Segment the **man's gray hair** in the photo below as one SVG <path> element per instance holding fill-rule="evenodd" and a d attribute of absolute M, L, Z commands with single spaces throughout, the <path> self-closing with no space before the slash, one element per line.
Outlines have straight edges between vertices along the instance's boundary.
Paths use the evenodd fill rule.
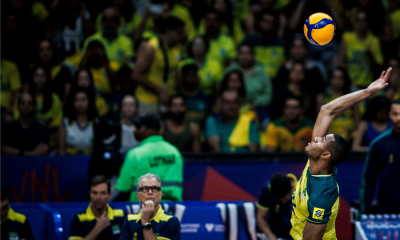
<path fill-rule="evenodd" d="M 160 189 L 161 187 L 161 182 L 160 177 L 157 176 L 157 175 L 150 173 L 148 173 L 144 175 L 139 178 L 137 184 L 137 190 L 138 192 L 141 186 L 141 181 L 144 179 L 154 178 L 158 181 Z"/>

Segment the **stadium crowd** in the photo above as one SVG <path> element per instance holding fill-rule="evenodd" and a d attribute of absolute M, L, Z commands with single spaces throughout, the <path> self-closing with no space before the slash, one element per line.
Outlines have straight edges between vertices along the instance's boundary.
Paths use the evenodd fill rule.
<path fill-rule="evenodd" d="M 393 0 L 371 1 L 287 0 L 175 0 L 133 1 L 123 0 L 95 1 L 91 0 L 13 0 L 4 4 L 2 10 L 1 69 L 1 89 L 2 155 L 89 154 L 93 152 L 96 137 L 96 127 L 101 127 L 102 118 L 119 123 L 120 152 L 124 153 L 140 144 L 133 134 L 135 127 L 130 118 L 155 113 L 164 123 L 160 134 L 182 152 L 254 152 L 261 151 L 301 152 L 309 141 L 316 116 L 321 106 L 335 98 L 367 86 L 378 77 L 382 68 L 393 67 L 389 87 L 378 96 L 349 110 L 334 120 L 330 131 L 341 135 L 351 142 L 353 151 L 366 151 L 372 140 L 392 126 L 387 116 L 391 101 L 400 97 L 399 63 L 400 55 L 400 2 Z M 314 12 L 324 12 L 333 17 L 336 25 L 336 34 L 332 42 L 324 46 L 312 46 L 303 35 L 303 21 Z"/>

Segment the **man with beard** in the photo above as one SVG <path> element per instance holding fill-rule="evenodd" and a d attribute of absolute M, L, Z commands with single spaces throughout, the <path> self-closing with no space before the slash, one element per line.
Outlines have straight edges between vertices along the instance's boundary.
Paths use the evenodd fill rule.
<path fill-rule="evenodd" d="M 160 119 L 154 114 L 147 114 L 138 118 L 130 118 L 135 126 L 134 134 L 136 139 L 142 143 L 139 146 L 128 151 L 117 181 L 117 189 L 119 192 L 118 200 L 128 199 L 132 202 L 138 201 L 135 185 L 140 176 L 149 173 L 157 174 L 163 183 L 163 201 L 182 201 L 183 164 L 183 159 L 181 154 L 177 148 L 163 139 L 160 135 L 161 126 L 162 126 Z"/>
<path fill-rule="evenodd" d="M 108 59 L 113 62 L 117 63 L 120 67 L 129 63 L 133 56 L 133 47 L 132 40 L 128 37 L 124 35 L 118 33 L 118 29 L 120 22 L 120 18 L 117 10 L 113 8 L 107 8 L 103 11 L 102 24 L 102 31 L 94 34 L 90 36 L 86 39 L 84 44 L 83 53 L 85 53 L 87 49 L 89 43 L 94 40 L 101 42 L 105 49 L 106 54 Z"/>
<path fill-rule="evenodd" d="M 200 131 L 199 126 L 195 123 L 187 121 L 186 116 L 186 105 L 185 101 L 183 97 L 178 95 L 174 95 L 170 97 L 167 105 L 168 111 L 167 119 L 163 122 L 164 126 L 163 136 L 166 141 L 172 144 L 177 147 L 179 151 L 184 152 L 200 152 L 201 150 Z"/>
<path fill-rule="evenodd" d="M 120 237 L 122 227 L 125 215 L 122 209 L 112 209 L 108 204 L 111 192 L 109 180 L 105 176 L 98 175 L 92 179 L 89 193 L 91 202 L 86 211 L 76 214 L 72 220 L 70 226 L 70 233 L 69 240 L 89 240 L 93 239 L 102 240 L 118 240 Z"/>
<path fill-rule="evenodd" d="M 360 196 L 361 212 L 366 213 L 370 212 L 372 203 L 377 183 L 378 185 L 377 199 L 378 201 L 378 209 L 379 213 L 400 213 L 400 207 L 398 203 L 400 196 L 400 187 L 398 173 L 398 169 L 400 169 L 400 99 L 393 101 L 390 109 L 389 116 L 391 120 L 393 128 L 382 134 L 373 141 L 370 146 L 365 163 L 360 190 Z"/>
<path fill-rule="evenodd" d="M 345 95 L 334 100 L 322 106 L 317 118 L 313 131 L 312 137 L 313 141 L 304 148 L 305 153 L 309 159 L 294 192 L 292 196 L 292 215 L 291 220 L 292 228 L 290 233 L 294 240 L 329 239 L 336 239 L 335 221 L 339 210 L 339 187 L 337 181 L 337 171 L 336 167 L 345 160 L 350 149 L 345 139 L 339 135 L 335 134 L 327 134 L 333 118 L 339 115 L 356 104 L 365 100 L 388 86 L 387 82 L 392 68 L 389 68 L 386 73 L 382 72 L 380 78 L 369 85 L 368 88 Z"/>
<path fill-rule="evenodd" d="M 12 122 L 6 125 L 3 125 L 2 134 L 1 153 L 5 155 L 41 155 L 46 154 L 49 148 L 49 135 L 46 128 L 42 125 L 34 118 L 36 102 L 30 93 L 23 93 L 18 99 L 18 110 L 20 115 L 18 120 Z"/>
<path fill-rule="evenodd" d="M 308 142 L 312 135 L 313 125 L 312 121 L 303 117 L 302 118 L 303 108 L 301 99 L 293 96 L 286 99 L 283 111 L 284 115 L 283 116 L 268 124 L 265 135 L 263 135 L 263 139 L 262 143 L 265 147 L 265 151 L 270 152 L 300 152 L 306 147 Z"/>

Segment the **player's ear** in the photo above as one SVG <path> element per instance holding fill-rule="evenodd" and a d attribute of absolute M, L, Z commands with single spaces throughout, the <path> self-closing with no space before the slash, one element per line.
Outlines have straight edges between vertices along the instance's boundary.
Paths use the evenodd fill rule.
<path fill-rule="evenodd" d="M 321 158 L 325 160 L 329 160 L 331 157 L 331 153 L 328 151 L 324 151 L 323 153 L 322 151 Z"/>

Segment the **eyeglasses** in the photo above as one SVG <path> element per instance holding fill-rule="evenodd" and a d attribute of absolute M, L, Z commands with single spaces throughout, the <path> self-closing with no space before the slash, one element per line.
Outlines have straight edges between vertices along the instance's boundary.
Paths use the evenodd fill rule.
<path fill-rule="evenodd" d="M 161 187 L 157 186 L 155 186 L 149 187 L 146 186 L 139 188 L 139 191 L 144 193 L 148 193 L 150 189 L 151 189 L 153 193 L 156 193 L 161 191 Z"/>

